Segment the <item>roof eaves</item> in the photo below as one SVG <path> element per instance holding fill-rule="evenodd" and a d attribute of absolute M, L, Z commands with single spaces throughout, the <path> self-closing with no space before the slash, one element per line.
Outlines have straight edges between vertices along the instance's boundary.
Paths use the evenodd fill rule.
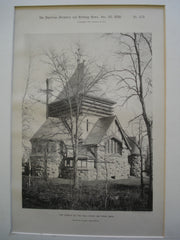
<path fill-rule="evenodd" d="M 131 147 L 127 138 L 128 137 L 124 130 L 123 129 L 116 115 L 115 117 L 117 122 L 119 126 L 119 128 L 123 137 L 126 144 L 129 149 L 130 151 L 131 149 Z"/>
<path fill-rule="evenodd" d="M 111 125 L 113 120 L 114 120 L 115 116 L 114 115 L 110 117 L 105 117 L 98 119 L 93 128 L 87 137 L 87 138 L 85 138 L 87 139 L 89 135 L 92 134 L 93 129 L 94 131 L 95 126 L 97 126 L 98 121 L 102 120 L 103 119 L 110 119 L 111 117 L 111 120 L 108 127 L 105 131 L 106 132 L 107 132 Z M 89 144 L 85 142 L 87 141 L 85 140 L 85 141 L 84 145 L 88 145 L 96 146 L 100 143 L 104 135 L 102 135 L 102 137 L 98 139 L 99 140 L 95 143 L 91 143 L 91 141 Z"/>

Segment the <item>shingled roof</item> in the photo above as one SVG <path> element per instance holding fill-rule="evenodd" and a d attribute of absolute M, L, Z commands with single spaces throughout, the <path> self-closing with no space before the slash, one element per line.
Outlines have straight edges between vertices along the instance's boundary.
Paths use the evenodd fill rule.
<path fill-rule="evenodd" d="M 116 116 L 109 116 L 111 117 L 107 117 L 99 118 L 92 129 L 87 137 L 84 142 L 84 145 L 96 145 L 100 143 L 103 137 L 106 133 L 113 121 L 116 120 L 117 123 L 120 131 L 125 142 L 127 146 L 132 152 L 132 154 L 137 154 L 137 150 L 134 145 L 131 137 L 130 139 L 124 132 Z M 61 120 L 57 118 L 48 118 L 39 129 L 32 137 L 30 140 L 31 141 L 38 139 L 39 140 L 47 140 L 58 141 L 62 141 L 69 145 L 70 141 L 70 136 Z"/>
<path fill-rule="evenodd" d="M 38 130 L 33 136 L 32 135 L 31 141 L 36 139 L 41 140 L 63 140 L 69 138 L 68 135 L 68 131 L 67 133 L 66 129 L 63 124 L 62 121 L 57 118 L 48 118 Z"/>
<path fill-rule="evenodd" d="M 89 145 L 95 145 L 99 143 L 102 139 L 102 138 L 105 134 L 113 121 L 115 118 L 115 116 L 110 116 L 112 117 L 106 117 L 98 119 L 94 126 L 87 137 L 84 143 L 84 144 Z"/>
<path fill-rule="evenodd" d="M 93 128 L 90 132 L 86 139 L 84 143 L 86 145 L 95 145 L 99 144 L 103 137 L 106 133 L 113 121 L 116 120 L 116 122 L 118 126 L 126 145 L 130 151 L 131 149 L 131 147 L 129 143 L 128 138 L 125 133 L 121 126 L 121 125 L 117 117 L 114 115 L 115 116 L 105 117 L 98 119 Z"/>
<path fill-rule="evenodd" d="M 95 99 L 108 102 L 111 104 L 115 104 L 115 102 L 111 100 L 107 99 L 107 97 L 105 93 L 99 88 L 98 88 L 97 84 L 93 84 L 93 76 L 88 71 L 86 68 L 84 61 L 80 63 L 79 62 L 74 72 L 70 78 L 65 85 L 62 91 L 61 91 L 53 102 L 54 103 L 62 100 L 67 98 L 67 90 L 68 92 L 68 97 L 70 97 L 70 98 L 80 94 L 84 96 L 85 95 L 88 97 L 93 98 L 97 98 Z"/>
<path fill-rule="evenodd" d="M 85 78 L 85 73 L 84 75 L 85 69 L 85 67 L 84 62 L 78 64 L 76 69 L 72 76 L 71 76 L 69 80 L 66 84 L 63 89 L 59 94 L 55 100 L 54 102 L 60 101 L 61 100 L 67 97 L 66 94 L 66 89 L 67 89 L 69 97 L 77 96 L 75 95 L 78 93 L 83 93 L 84 88 L 85 88 L 84 84 L 87 84 L 87 80 L 83 78 Z"/>
<path fill-rule="evenodd" d="M 140 154 L 139 150 L 137 146 L 137 144 L 136 137 L 128 137 L 128 141 L 131 147 L 131 154 L 138 155 Z"/>

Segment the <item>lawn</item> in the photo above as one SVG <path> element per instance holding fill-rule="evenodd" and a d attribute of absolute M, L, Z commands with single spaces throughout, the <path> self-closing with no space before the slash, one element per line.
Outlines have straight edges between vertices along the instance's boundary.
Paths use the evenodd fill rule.
<path fill-rule="evenodd" d="M 132 177 L 128 179 L 118 180 L 109 180 L 108 182 L 101 180 L 97 181 L 80 181 L 78 190 L 73 188 L 72 180 L 59 178 L 55 179 L 49 179 L 46 181 L 40 178 L 36 177 L 31 178 L 31 184 L 29 185 L 27 176 L 23 176 L 22 196 L 23 200 L 23 208 L 50 209 L 62 209 L 85 210 L 100 210 L 123 211 L 148 211 L 152 210 L 150 205 L 148 207 L 148 178 L 145 179 L 145 184 L 143 198 L 141 192 L 140 179 Z"/>

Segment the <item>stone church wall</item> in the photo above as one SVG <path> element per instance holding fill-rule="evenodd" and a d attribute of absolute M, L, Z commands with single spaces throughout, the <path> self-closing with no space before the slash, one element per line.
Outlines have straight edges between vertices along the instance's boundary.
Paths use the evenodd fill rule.
<path fill-rule="evenodd" d="M 43 177 L 45 173 L 45 161 L 44 157 L 39 155 L 40 156 L 35 155 L 37 156 L 31 156 L 30 160 L 31 162 L 32 175 L 34 176 L 38 176 Z M 55 160 L 50 157 L 48 157 L 47 162 L 47 176 L 50 178 L 55 178 L 59 177 L 60 172 L 59 170 L 60 162 L 61 162 L 60 158 Z"/>
<path fill-rule="evenodd" d="M 97 179 L 105 179 L 127 179 L 130 175 L 130 166 L 128 162 L 128 158 L 129 152 L 127 149 L 123 149 L 122 154 L 123 155 L 117 154 L 105 154 L 103 146 L 100 146 L 97 151 L 98 157 L 97 164 L 96 169 L 97 167 Z"/>
<path fill-rule="evenodd" d="M 78 169 L 78 176 L 80 180 L 96 180 L 96 169 Z"/>
<path fill-rule="evenodd" d="M 32 142 L 32 152 L 30 158 L 31 167 L 31 171 L 33 176 L 38 176 L 43 177 L 45 174 L 45 151 L 47 155 L 47 176 L 50 178 L 54 178 L 59 177 L 60 172 L 59 171 L 61 160 L 61 156 L 60 156 L 57 142 L 52 142 L 51 140 L 50 144 L 47 145 L 47 141 L 41 141 L 36 141 Z M 47 146 L 49 146 L 48 151 L 47 153 Z"/>
<path fill-rule="evenodd" d="M 114 179 L 127 179 L 130 175 L 138 177 L 140 176 L 140 161 L 138 156 L 131 155 L 129 158 L 130 152 L 124 145 L 121 153 L 105 153 L 105 143 L 107 139 L 106 135 L 104 139 L 98 146 L 96 151 L 97 159 L 96 161 L 88 160 L 86 168 L 78 168 L 78 175 L 81 180 L 94 180 L 99 179 L 97 180 Z M 73 174 L 73 169 L 69 167 L 60 168 L 63 166 L 61 156 L 59 153 L 59 149 L 57 148 L 58 144 L 51 142 L 51 147 L 54 151 L 49 151 L 47 157 L 47 176 L 50 178 L 56 178 L 60 177 L 65 178 L 72 178 Z M 33 143 L 36 149 L 32 152 L 30 157 L 32 173 L 33 176 L 39 176 L 43 177 L 45 173 L 45 160 L 43 151 L 39 152 L 37 151 L 42 144 L 41 149 L 43 149 L 45 142 L 40 141 Z M 92 159 L 92 156 L 87 154 L 88 159 Z"/>
<path fill-rule="evenodd" d="M 131 167 L 130 168 L 130 174 L 131 176 L 140 177 L 141 175 L 141 163 L 140 156 L 138 155 L 133 155 L 129 156 L 129 162 Z"/>

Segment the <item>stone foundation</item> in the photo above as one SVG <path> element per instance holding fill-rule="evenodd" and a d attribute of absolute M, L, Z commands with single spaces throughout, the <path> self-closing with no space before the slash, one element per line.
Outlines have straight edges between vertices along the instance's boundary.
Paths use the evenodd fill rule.
<path fill-rule="evenodd" d="M 97 176 L 96 169 L 78 169 L 78 175 L 80 180 L 96 180 L 96 174 Z"/>
<path fill-rule="evenodd" d="M 103 162 L 97 162 L 97 178 L 98 180 L 113 179 L 127 179 L 130 175 L 130 167 L 125 158 L 118 156 L 109 156 L 108 158 L 107 156 Z"/>
<path fill-rule="evenodd" d="M 81 180 L 95 180 L 96 178 L 96 169 L 78 169 L 78 178 Z M 62 171 L 62 178 L 68 179 L 72 179 L 73 177 L 73 168 L 64 168 Z"/>
<path fill-rule="evenodd" d="M 94 161 L 90 160 L 87 161 L 87 168 L 78 168 L 78 175 L 79 179 L 84 180 L 91 180 L 122 179 L 127 179 L 131 175 L 135 176 L 139 176 L 140 170 L 138 163 L 136 165 L 136 161 L 132 160 L 128 162 L 128 156 L 129 152 L 127 149 L 123 149 L 122 154 L 104 154 L 104 148 L 99 147 L 97 150 L 97 160 L 94 165 Z M 47 161 L 47 174 L 48 178 L 55 178 L 60 177 L 68 179 L 73 178 L 73 167 L 64 167 L 63 162 L 58 154 L 49 154 Z M 32 153 L 30 158 L 31 162 L 32 176 L 38 176 L 43 177 L 45 173 L 45 162 L 43 154 L 38 154 L 34 155 Z M 131 172 L 130 169 L 130 163 L 131 165 Z"/>
<path fill-rule="evenodd" d="M 61 169 L 61 177 L 65 179 L 73 179 L 73 173 L 74 175 L 73 170 L 73 168 L 67 167 L 65 167 Z"/>
<path fill-rule="evenodd" d="M 43 156 L 39 156 L 35 155 L 37 156 L 31 156 L 30 160 L 31 162 L 31 168 L 32 176 L 38 176 L 43 177 L 45 174 L 45 162 Z M 48 157 L 47 162 L 47 174 L 48 178 L 55 178 L 59 177 L 60 173 L 59 168 L 60 168 L 60 164 L 61 160 L 60 159 L 54 160 L 53 161 L 51 157 Z"/>
<path fill-rule="evenodd" d="M 99 157 L 97 161 L 97 178 L 98 180 L 113 179 L 127 179 L 130 175 L 130 166 L 128 162 L 128 156 L 129 152 L 125 149 L 124 151 L 123 149 L 122 155 L 118 154 L 104 154 L 103 149 L 104 148 L 99 148 L 98 151 L 98 155 Z"/>

